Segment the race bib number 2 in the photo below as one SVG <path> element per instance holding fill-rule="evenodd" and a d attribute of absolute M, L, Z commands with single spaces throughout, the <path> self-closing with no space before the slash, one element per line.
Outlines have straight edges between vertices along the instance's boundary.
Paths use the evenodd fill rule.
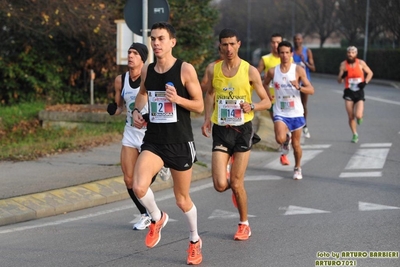
<path fill-rule="evenodd" d="M 149 94 L 149 105 L 150 109 L 149 116 L 150 121 L 154 123 L 170 123 L 177 122 L 177 116 L 176 103 L 173 103 L 167 100 L 165 96 L 166 92 L 164 91 L 149 91 L 148 96 Z"/>

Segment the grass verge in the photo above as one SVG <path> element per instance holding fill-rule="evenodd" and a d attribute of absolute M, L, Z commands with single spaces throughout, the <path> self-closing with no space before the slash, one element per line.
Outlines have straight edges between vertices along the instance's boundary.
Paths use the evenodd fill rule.
<path fill-rule="evenodd" d="M 16 161 L 31 160 L 50 155 L 70 151 L 81 151 L 91 147 L 97 146 L 120 140 L 122 135 L 124 124 L 119 122 L 99 123 L 94 124 L 90 123 L 83 124 L 82 127 L 70 129 L 62 128 L 42 128 L 39 121 L 38 116 L 39 111 L 45 109 L 45 104 L 41 103 L 25 103 L 19 105 L 8 107 L 4 107 L 0 106 L 0 142 L 1 146 L 0 155 L 0 161 Z"/>

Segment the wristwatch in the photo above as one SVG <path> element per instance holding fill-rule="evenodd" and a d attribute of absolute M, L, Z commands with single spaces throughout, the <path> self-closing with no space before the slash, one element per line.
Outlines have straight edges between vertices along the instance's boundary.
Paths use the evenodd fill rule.
<path fill-rule="evenodd" d="M 250 105 L 252 112 L 255 108 L 255 107 L 253 103 L 251 103 Z"/>

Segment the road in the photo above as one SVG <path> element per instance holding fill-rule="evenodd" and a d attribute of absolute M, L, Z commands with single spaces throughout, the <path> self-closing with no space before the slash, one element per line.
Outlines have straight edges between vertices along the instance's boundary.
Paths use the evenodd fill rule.
<path fill-rule="evenodd" d="M 359 128 L 360 141 L 357 145 L 350 142 L 352 135 L 348 127 L 341 86 L 333 79 L 313 78 L 316 94 L 309 98 L 309 115 L 308 124 L 312 139 L 303 140 L 303 181 L 292 181 L 293 166 L 281 166 L 278 161 L 279 152 L 253 151 L 246 176 L 246 185 L 249 201 L 249 219 L 252 229 L 252 237 L 246 242 L 232 241 L 238 222 L 238 215 L 230 200 L 230 192 L 218 193 L 213 189 L 211 178 L 192 183 L 192 197 L 197 206 L 199 231 L 203 241 L 204 266 L 321 266 L 332 266 L 332 262 L 365 267 L 400 266 L 399 254 L 400 242 L 400 121 L 398 116 L 400 109 L 400 89 L 370 84 L 366 88 L 366 106 L 364 122 Z M 181 266 L 185 265 L 188 232 L 185 218 L 175 204 L 172 190 L 164 190 L 155 194 L 161 209 L 168 212 L 170 220 L 162 233 L 162 240 L 154 249 L 147 249 L 143 241 L 147 231 L 132 231 L 130 223 L 135 217 L 132 203 L 128 200 L 66 214 L 8 226 L 0 227 L 0 266 L 41 266 Z M 199 160 L 210 163 L 210 140 L 201 136 L 201 118 L 193 121 Z"/>

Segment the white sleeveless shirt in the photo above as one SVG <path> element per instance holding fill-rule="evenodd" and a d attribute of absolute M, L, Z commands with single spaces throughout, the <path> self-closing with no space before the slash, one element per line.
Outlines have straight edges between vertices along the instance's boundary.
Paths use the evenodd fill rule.
<path fill-rule="evenodd" d="M 132 112 L 135 106 L 135 103 L 136 97 L 139 91 L 140 87 L 134 88 L 133 89 L 130 85 L 130 79 L 129 72 L 126 72 L 124 81 L 124 85 L 121 92 L 121 95 L 125 102 L 126 108 L 126 125 L 131 126 L 133 126 L 133 121 Z M 146 102 L 146 104 L 141 111 L 142 114 L 148 113 L 148 105 Z"/>
<path fill-rule="evenodd" d="M 293 86 L 290 81 L 296 80 L 296 66 L 298 65 L 292 63 L 288 72 L 282 73 L 280 69 L 280 65 L 277 65 L 274 70 L 273 85 L 275 93 L 275 103 L 273 107 L 273 111 L 274 115 L 292 118 L 297 117 L 304 117 L 304 109 L 302 105 L 301 100 L 300 91 Z"/>

